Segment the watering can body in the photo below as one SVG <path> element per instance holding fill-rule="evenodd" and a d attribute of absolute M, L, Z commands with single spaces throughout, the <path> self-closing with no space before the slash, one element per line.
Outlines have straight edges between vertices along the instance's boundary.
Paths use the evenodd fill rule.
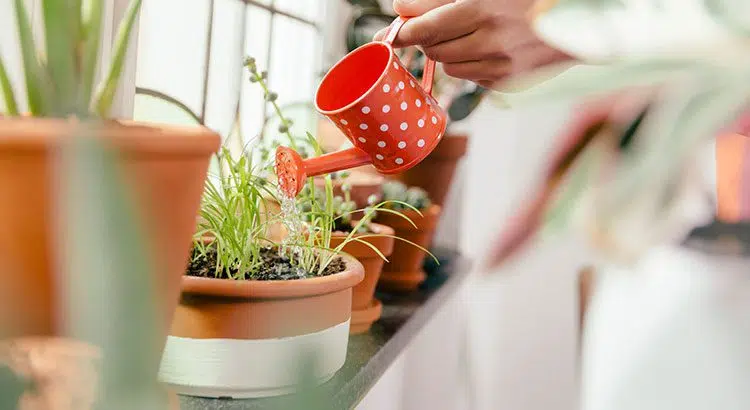
<path fill-rule="evenodd" d="M 447 124 L 447 116 L 431 94 L 435 65 L 434 61 L 427 61 L 421 85 L 403 65 L 394 51 L 392 42 L 405 19 L 398 17 L 382 42 L 373 42 L 360 47 L 347 55 L 326 74 L 316 94 L 315 101 L 317 110 L 331 120 L 353 144 L 351 148 L 303 160 L 299 154 L 287 147 L 278 147 L 276 154 L 276 170 L 280 188 L 288 197 L 296 196 L 304 185 L 306 178 L 364 165 L 371 164 L 382 174 L 393 174 L 402 172 L 421 162 L 437 145 L 444 134 Z"/>

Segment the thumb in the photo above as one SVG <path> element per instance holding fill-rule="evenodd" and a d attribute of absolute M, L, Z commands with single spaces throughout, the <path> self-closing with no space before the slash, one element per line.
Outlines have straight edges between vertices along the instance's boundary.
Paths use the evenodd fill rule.
<path fill-rule="evenodd" d="M 393 5 L 394 11 L 399 15 L 403 17 L 413 17 L 420 16 L 431 10 L 454 2 L 454 0 L 394 0 Z"/>

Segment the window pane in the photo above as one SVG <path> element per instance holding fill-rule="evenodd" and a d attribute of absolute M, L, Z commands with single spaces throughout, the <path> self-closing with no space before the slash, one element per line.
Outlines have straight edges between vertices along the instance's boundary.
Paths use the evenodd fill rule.
<path fill-rule="evenodd" d="M 248 6 L 246 11 L 245 42 L 245 54 L 254 57 L 260 70 L 265 70 L 268 59 L 268 48 L 270 39 L 271 21 L 271 16 L 268 11 L 252 6 Z M 243 70 L 241 84 L 241 101 L 240 106 L 242 135 L 245 142 L 252 140 L 259 135 L 263 119 L 264 102 L 262 89 L 258 84 L 250 83 L 247 70 Z"/>
<path fill-rule="evenodd" d="M 271 70 L 269 70 L 269 84 L 272 90 L 276 91 L 279 95 L 278 103 L 284 108 L 292 104 L 292 108 L 284 109 L 285 113 L 295 121 L 295 129 L 303 135 L 306 130 L 314 131 L 313 111 L 308 108 L 300 107 L 300 103 L 308 103 L 313 101 L 317 83 L 317 77 L 320 65 L 320 47 L 319 34 L 313 27 L 281 15 L 276 15 L 273 27 L 273 33 L 271 57 Z M 274 129 L 270 129 L 271 135 L 275 134 Z"/>
<path fill-rule="evenodd" d="M 282 16 L 276 16 L 274 22 L 269 81 L 271 88 L 279 94 L 279 104 L 286 104 L 303 101 L 310 101 L 314 96 L 318 70 L 319 70 L 319 44 L 317 31 L 312 27 Z"/>
<path fill-rule="evenodd" d="M 205 125 L 215 130 L 225 137 L 229 134 L 236 112 L 240 81 L 242 74 L 242 62 L 244 58 L 242 43 L 244 36 L 242 29 L 245 7 L 242 1 L 236 0 L 215 0 L 211 42 L 211 55 L 209 67 L 205 121 Z"/>
<path fill-rule="evenodd" d="M 279 10 L 282 10 L 291 14 L 305 19 L 310 21 L 317 22 L 322 11 L 325 11 L 325 2 L 318 0 L 275 0 L 274 7 Z"/>
<path fill-rule="evenodd" d="M 207 44 L 207 32 L 210 2 L 203 0 L 145 0 L 142 6 L 138 46 L 136 86 L 157 90 L 173 97 L 184 103 L 197 113 L 201 113 L 205 68 L 205 56 Z"/>
<path fill-rule="evenodd" d="M 154 96 L 137 93 L 134 99 L 134 111 L 133 118 L 138 121 L 166 123 L 176 125 L 200 125 L 200 122 L 187 111 L 175 103 Z"/>

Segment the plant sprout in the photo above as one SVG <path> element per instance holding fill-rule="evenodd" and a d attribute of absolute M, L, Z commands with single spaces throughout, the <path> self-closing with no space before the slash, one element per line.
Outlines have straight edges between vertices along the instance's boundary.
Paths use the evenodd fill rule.
<path fill-rule="evenodd" d="M 15 0 L 15 11 L 25 78 L 25 92 L 29 112 L 32 116 L 57 117 L 105 117 L 109 114 L 123 69 L 129 38 L 142 0 L 135 0 L 131 2 L 117 33 L 111 63 L 104 80 L 94 92 L 94 80 L 96 76 L 102 25 L 104 0 L 77 1 L 67 0 L 46 0 L 42 2 L 46 51 L 37 47 L 24 0 Z M 0 55 L 0 88 L 5 102 L 6 114 L 12 116 L 21 115 L 16 94 L 8 77 L 5 65 Z"/>
<path fill-rule="evenodd" d="M 426 209 L 431 206 L 431 202 L 426 191 L 418 187 L 408 187 L 404 184 L 398 181 L 388 181 L 383 186 L 383 193 L 384 199 L 388 204 L 388 208 L 395 210 L 417 209 L 418 210 Z"/>

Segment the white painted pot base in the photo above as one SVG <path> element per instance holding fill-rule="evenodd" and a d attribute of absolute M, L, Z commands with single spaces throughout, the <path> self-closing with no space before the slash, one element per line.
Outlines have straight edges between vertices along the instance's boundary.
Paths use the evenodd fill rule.
<path fill-rule="evenodd" d="M 160 369 L 160 380 L 179 394 L 202 397 L 256 398 L 294 393 L 300 376 L 300 367 L 304 354 L 314 354 L 315 362 L 314 376 L 317 383 L 323 383 L 332 378 L 345 362 L 349 335 L 350 319 L 343 323 L 315 333 L 285 338 L 250 340 L 226 339 L 197 339 L 169 336 L 166 345 Z"/>

